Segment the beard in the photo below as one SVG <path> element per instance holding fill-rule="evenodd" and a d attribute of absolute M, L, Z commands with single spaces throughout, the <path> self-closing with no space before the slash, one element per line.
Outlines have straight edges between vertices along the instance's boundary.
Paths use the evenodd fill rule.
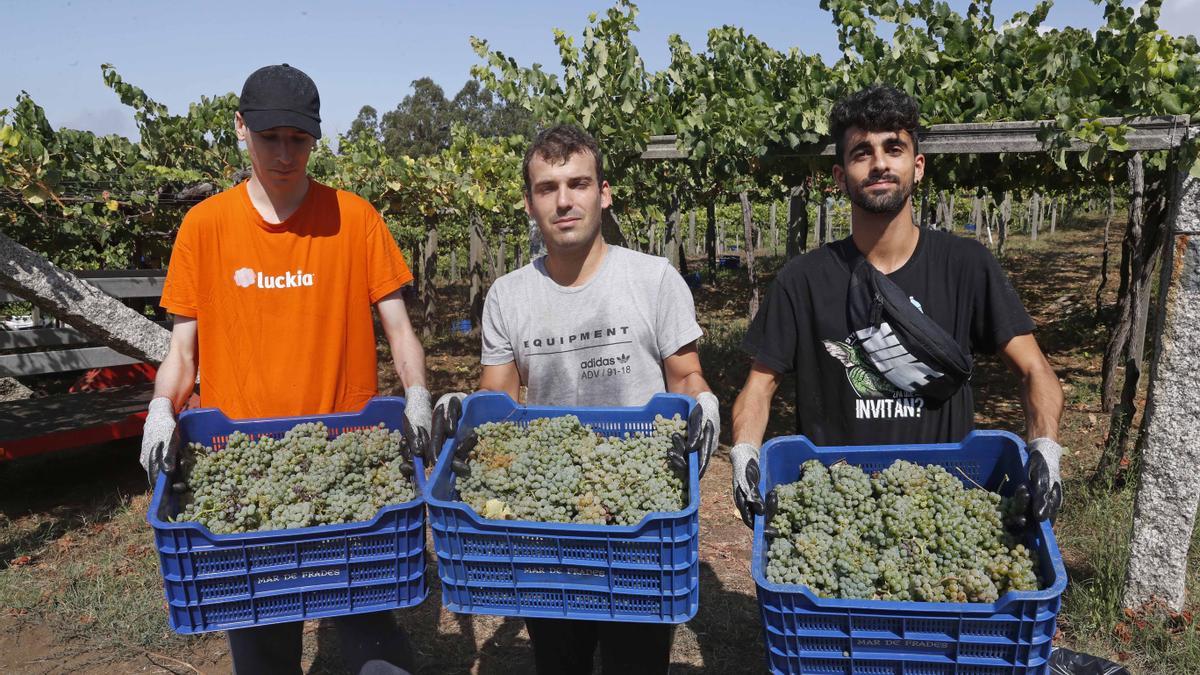
<path fill-rule="evenodd" d="M 848 190 L 850 201 L 857 206 L 871 213 L 880 214 L 895 214 L 905 207 L 914 189 L 914 181 L 904 182 L 900 177 L 893 174 L 886 174 L 882 176 L 868 178 Z M 884 193 L 870 193 L 865 189 L 873 184 L 885 181 L 894 181 L 894 188 Z"/>

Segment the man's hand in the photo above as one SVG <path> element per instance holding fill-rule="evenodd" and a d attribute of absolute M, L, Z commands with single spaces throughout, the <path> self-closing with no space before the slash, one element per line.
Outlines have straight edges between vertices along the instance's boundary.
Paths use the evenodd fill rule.
<path fill-rule="evenodd" d="M 764 506 L 758 489 L 759 471 L 759 448 L 751 443 L 740 443 L 731 448 L 731 461 L 733 469 L 733 497 L 743 521 L 747 527 L 753 527 L 753 515 L 763 513 Z"/>
<path fill-rule="evenodd" d="M 140 459 L 140 463 L 146 471 L 149 482 L 153 487 L 160 471 L 174 472 L 180 442 L 173 405 L 169 398 L 163 396 L 154 398 L 149 404 L 148 413 L 144 425 Z"/>
<path fill-rule="evenodd" d="M 462 402 L 467 394 L 460 392 L 443 394 L 438 400 L 433 411 L 433 417 L 430 450 L 427 464 L 432 467 L 446 440 L 454 436 L 457 429 L 457 425 L 462 413 Z"/>
<path fill-rule="evenodd" d="M 687 470 L 687 455 L 693 452 L 699 452 L 699 476 L 703 477 L 713 452 L 717 446 L 720 429 L 719 406 L 717 399 L 710 391 L 703 391 L 696 398 L 697 404 L 689 415 L 685 439 L 678 434 L 672 434 L 671 463 L 680 469 Z"/>
<path fill-rule="evenodd" d="M 1061 446 L 1050 438 L 1043 437 L 1032 440 L 1028 445 L 1029 459 L 1027 467 L 1028 483 L 1018 487 L 1013 496 L 1015 517 L 1008 524 L 1011 529 L 1019 530 L 1030 524 L 1048 520 L 1053 523 L 1062 504 L 1062 483 L 1060 473 Z"/>
<path fill-rule="evenodd" d="M 693 425 L 689 423 L 688 434 L 688 447 L 697 448 L 700 453 L 700 469 L 699 474 L 702 478 L 719 441 L 720 431 L 720 421 L 718 400 L 713 393 L 707 391 L 699 394 L 696 399 L 698 406 L 702 411 L 702 420 L 700 425 Z"/>
<path fill-rule="evenodd" d="M 404 413 L 406 434 L 406 440 L 410 457 L 420 457 L 428 463 L 430 452 L 430 437 L 432 414 L 429 391 L 424 387 L 419 385 L 414 385 L 405 389 L 405 409 Z"/>
<path fill-rule="evenodd" d="M 1060 472 L 1060 464 L 1062 449 L 1058 443 L 1047 437 L 1033 439 L 1029 446 L 1029 456 L 1028 471 L 1030 495 L 1030 514 L 1036 521 L 1055 520 L 1062 503 L 1062 484 Z"/>

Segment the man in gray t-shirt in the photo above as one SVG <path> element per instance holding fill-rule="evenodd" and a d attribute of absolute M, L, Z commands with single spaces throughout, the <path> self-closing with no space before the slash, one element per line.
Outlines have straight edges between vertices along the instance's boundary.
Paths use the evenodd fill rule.
<path fill-rule="evenodd" d="M 667 388 L 664 363 L 703 334 L 695 318 L 692 295 L 679 274 L 665 259 L 610 245 L 591 279 L 576 286 L 559 285 L 548 271 L 545 256 L 497 280 L 487 295 L 482 320 L 482 362 L 485 368 L 498 368 L 506 386 L 511 383 L 513 366 L 527 389 L 527 403 L 534 405 L 583 406 L 639 406 Z"/>
<path fill-rule="evenodd" d="M 528 150 L 523 165 L 526 210 L 538 225 L 548 254 L 496 281 L 489 290 L 483 311 L 481 390 L 504 391 L 517 400 L 520 387 L 525 384 L 528 404 L 563 406 L 642 406 L 657 392 L 681 393 L 694 397 L 703 416 L 689 421 L 689 442 L 698 444 L 702 471 L 716 445 L 720 426 L 717 401 L 703 377 L 695 341 L 703 334 L 696 321 L 692 296 L 678 272 L 665 260 L 607 244 L 600 233 L 602 212 L 611 205 L 611 192 L 603 177 L 600 151 L 588 133 L 564 124 L 540 133 Z M 664 673 L 668 671 L 673 633 L 672 625 L 547 619 L 526 619 L 538 673 L 590 674 L 597 645 L 604 673 Z M 461 394 L 446 394 L 435 409 L 435 427 L 452 426 L 450 399 Z"/>

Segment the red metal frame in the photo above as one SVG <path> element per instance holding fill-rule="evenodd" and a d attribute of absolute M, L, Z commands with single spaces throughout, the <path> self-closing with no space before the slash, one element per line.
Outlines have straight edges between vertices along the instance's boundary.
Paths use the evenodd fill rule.
<path fill-rule="evenodd" d="M 142 432 L 147 412 L 142 411 L 106 423 L 75 429 L 67 429 L 19 439 L 0 441 L 0 462 L 33 456 L 41 454 L 139 436 Z M 114 387 L 140 384 L 153 381 L 156 373 L 156 367 L 142 363 L 88 370 L 68 389 L 71 394 L 84 394 L 88 392 L 98 392 Z"/>
<path fill-rule="evenodd" d="M 89 370 L 70 387 L 69 392 L 74 393 L 93 391 L 100 391 L 111 387 L 132 385 L 155 381 L 156 367 L 143 363 L 136 363 L 122 366 L 115 366 Z"/>
<path fill-rule="evenodd" d="M 0 462 L 61 450 L 112 441 L 141 435 L 147 412 L 139 412 L 115 422 L 79 429 L 66 430 L 13 441 L 4 441 L 0 448 Z"/>

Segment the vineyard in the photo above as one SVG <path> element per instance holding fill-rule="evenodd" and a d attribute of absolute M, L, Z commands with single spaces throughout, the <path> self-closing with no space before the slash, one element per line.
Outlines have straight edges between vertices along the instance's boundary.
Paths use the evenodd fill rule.
<path fill-rule="evenodd" d="M 426 348 L 431 391 L 471 390 L 478 377 L 478 330 L 487 285 L 539 254 L 536 232 L 524 210 L 521 161 L 532 130 L 560 121 L 577 123 L 597 138 L 614 201 L 603 222 L 606 240 L 670 259 L 693 287 L 705 334 L 700 354 L 726 416 L 747 368 L 736 345 L 774 272 L 791 256 L 850 234 L 850 206 L 831 180 L 826 117 L 834 101 L 873 82 L 891 83 L 918 98 L 923 127 L 1036 121 L 1037 150 L 932 154 L 914 203 L 916 223 L 976 238 L 1000 257 L 1039 326 L 1038 336 L 1066 387 L 1067 505 L 1058 529 L 1071 578 L 1060 622 L 1063 644 L 1127 662 L 1143 672 L 1185 672 L 1200 656 L 1200 630 L 1191 618 L 1199 588 L 1193 520 L 1200 487 L 1189 469 L 1197 458 L 1160 440 L 1177 428 L 1178 444 L 1196 432 L 1194 400 L 1175 412 L 1178 426 L 1155 428 L 1150 382 L 1185 382 L 1192 327 L 1180 312 L 1194 292 L 1176 271 L 1197 264 L 1183 214 L 1195 214 L 1200 166 L 1200 47 L 1195 36 L 1175 37 L 1159 25 L 1160 0 L 1130 6 L 1102 0 L 1103 24 L 1098 30 L 1045 27 L 1050 1 L 1009 17 L 996 16 L 989 0 L 971 2 L 962 13 L 937 0 L 823 0 L 842 53 L 832 64 L 796 49 L 781 52 L 735 26 L 712 28 L 703 47 L 671 37 L 669 65 L 648 71 L 635 44 L 638 9 L 621 0 L 590 19 L 581 37 L 555 30 L 560 73 L 515 61 L 476 36 L 474 79 L 450 102 L 423 80 L 395 112 L 362 111 L 347 135 L 321 141 L 308 166 L 314 179 L 364 196 L 381 212 L 417 277 L 408 298 Z M 67 270 L 162 269 L 185 210 L 249 176 L 249 161 L 234 136 L 235 94 L 213 94 L 173 113 L 106 63 L 99 74 L 137 121 L 136 139 L 51 126 L 43 109 L 26 93 L 0 112 L 0 234 Z M 102 487 L 81 478 L 97 468 L 85 457 L 73 459 L 61 508 L 15 485 L 54 479 L 46 467 L 17 468 L 0 500 L 0 628 L 42 643 L 47 656 L 59 638 L 130 623 L 135 636 L 83 639 L 71 663 L 97 671 L 172 649 L 210 665 L 225 663 L 216 642 L 163 635 L 153 556 L 137 518 L 147 505 L 135 472 L 107 467 Z M 695 670 L 732 672 L 762 662 L 757 619 L 746 565 L 749 538 L 730 504 L 728 462 L 718 460 L 704 481 L 701 612 L 675 650 Z M 459 669 L 522 671 L 520 624 L 440 615 L 435 605 L 416 632 L 431 644 L 420 660 L 433 673 L 440 648 Z M 976 381 L 981 426 L 1022 430 L 1016 388 L 993 361 Z M 1171 520 L 1133 523 L 1134 502 L 1147 485 L 1187 506 Z M 1151 121 L 1166 128 L 1173 144 L 1146 150 L 1135 137 Z M 129 554 L 72 562 L 73 547 L 97 556 L 103 536 Z M 769 433 L 791 433 L 790 402 L 782 402 Z M 1168 530 L 1175 550 L 1160 556 L 1145 533 Z M 135 599 L 125 613 L 101 606 L 108 593 Z M 29 313 L 30 303 L 0 304 L 0 315 Z M 480 659 L 451 643 L 469 633 Z M 399 386 L 384 367 L 380 390 Z M 17 662 L 0 659 L 0 670 L 21 669 Z"/>

